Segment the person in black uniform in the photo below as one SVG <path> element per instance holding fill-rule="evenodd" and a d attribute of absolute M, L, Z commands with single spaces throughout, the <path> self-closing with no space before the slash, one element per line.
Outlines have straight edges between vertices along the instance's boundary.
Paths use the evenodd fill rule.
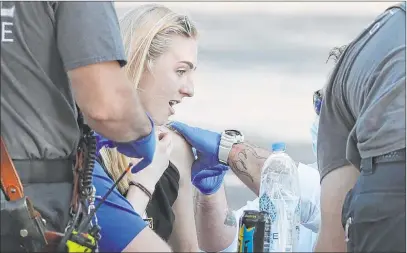
<path fill-rule="evenodd" d="M 321 227 L 315 251 L 384 252 L 405 252 L 406 248 L 406 138 L 406 110 L 406 20 L 405 2 L 399 5 L 392 6 L 383 12 L 354 39 L 346 47 L 335 66 L 324 90 L 324 98 L 321 108 L 318 132 L 317 156 L 321 179 Z"/>
<path fill-rule="evenodd" d="M 138 142 L 141 137 L 145 139 L 153 135 L 153 126 L 142 106 L 138 94 L 131 87 L 121 68 L 127 64 L 115 10 L 112 2 L 39 2 L 1 1 L 1 8 L 1 135 L 24 187 L 24 193 L 31 200 L 46 222 L 48 229 L 63 233 L 68 223 L 73 181 L 73 167 L 81 130 L 77 120 L 78 113 L 75 103 L 78 105 L 88 125 L 104 136 L 116 142 L 118 146 L 130 156 L 138 157 L 142 156 L 151 161 L 155 150 L 155 140 Z M 14 251 L 21 250 L 21 234 L 13 234 L 13 229 L 16 223 L 6 217 L 8 199 L 2 188 L 1 195 L 2 218 L 1 223 L 1 251 Z M 111 107 L 110 99 L 122 101 Z M 127 144 L 140 147 L 140 149 L 129 148 Z M 153 152 L 140 153 L 147 148 Z"/>

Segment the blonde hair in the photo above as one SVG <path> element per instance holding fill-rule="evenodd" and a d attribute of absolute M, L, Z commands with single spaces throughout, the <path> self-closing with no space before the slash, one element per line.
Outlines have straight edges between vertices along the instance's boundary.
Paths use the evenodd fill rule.
<path fill-rule="evenodd" d="M 164 6 L 155 4 L 147 4 L 135 8 L 126 13 L 119 19 L 122 38 L 124 45 L 125 53 L 128 59 L 128 62 L 125 67 L 125 72 L 136 89 L 146 68 L 150 70 L 155 60 L 168 50 L 171 45 L 171 42 L 174 35 L 183 36 L 183 37 L 197 39 L 197 30 L 193 23 L 185 16 L 176 13 Z M 102 148 L 100 153 L 104 163 L 114 182 L 121 175 L 130 162 L 131 159 L 121 154 L 115 149 Z M 129 186 L 131 179 L 131 175 L 127 174 L 118 184 L 118 188 L 121 193 L 125 194 Z"/>

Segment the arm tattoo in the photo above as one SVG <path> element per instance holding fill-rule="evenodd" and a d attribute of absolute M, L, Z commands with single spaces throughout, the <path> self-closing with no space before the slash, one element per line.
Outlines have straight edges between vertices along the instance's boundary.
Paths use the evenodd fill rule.
<path fill-rule="evenodd" d="M 238 226 L 237 225 L 237 223 L 236 218 L 232 210 L 228 209 L 226 212 L 226 216 L 224 221 L 224 225 L 234 227 Z"/>
<path fill-rule="evenodd" d="M 249 165 L 250 167 L 249 162 L 257 164 L 261 164 L 260 167 L 264 163 L 267 158 L 257 153 L 256 148 L 259 149 L 256 146 L 245 143 L 243 145 L 244 147 L 232 157 L 231 162 L 231 167 L 233 171 L 237 174 L 239 174 L 248 177 L 252 182 L 254 181 L 252 175 L 250 175 L 248 167 Z"/>
<path fill-rule="evenodd" d="M 237 158 L 236 160 L 234 159 L 232 160 L 232 164 L 231 168 L 236 172 L 234 173 L 240 174 L 247 177 L 253 182 L 253 178 L 252 177 L 247 171 L 248 170 L 246 166 L 245 162 L 247 159 L 247 155 L 245 150 L 243 150 L 236 154 Z"/>

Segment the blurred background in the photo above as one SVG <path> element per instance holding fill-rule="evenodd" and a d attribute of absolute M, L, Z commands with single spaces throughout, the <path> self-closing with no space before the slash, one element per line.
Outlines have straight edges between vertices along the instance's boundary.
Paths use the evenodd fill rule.
<path fill-rule="evenodd" d="M 234 128 L 242 131 L 249 142 L 268 149 L 274 141 L 284 141 L 287 145 L 287 152 L 296 160 L 305 164 L 316 162 L 311 148 L 310 128 L 315 116 L 312 103 L 313 92 L 323 86 L 333 65 L 333 60 L 326 63 L 329 52 L 333 47 L 345 45 L 357 36 L 379 14 L 396 2 L 215 2 L 159 2 L 178 12 L 186 14 L 196 25 L 199 31 L 199 53 L 195 84 L 195 96 L 184 100 L 176 109 L 176 114 L 173 118 L 193 125 L 218 131 L 228 128 Z M 255 198 L 254 194 L 243 185 L 231 172 L 225 179 L 229 203 L 232 208 L 239 208 Z M 117 12 L 119 17 L 132 8 L 148 2 L 115 2 Z"/>

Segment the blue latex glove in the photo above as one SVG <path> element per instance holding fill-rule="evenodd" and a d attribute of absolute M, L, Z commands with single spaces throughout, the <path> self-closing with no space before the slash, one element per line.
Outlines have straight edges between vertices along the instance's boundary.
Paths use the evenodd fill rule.
<path fill-rule="evenodd" d="M 96 139 L 96 153 L 99 154 L 100 149 L 104 148 L 102 147 L 111 148 L 115 148 L 115 145 L 113 141 L 107 139 L 99 134 L 95 132 L 94 131 L 94 135 Z"/>
<path fill-rule="evenodd" d="M 219 164 L 218 155 L 219 147 L 221 136 L 221 134 L 211 131 L 195 127 L 192 127 L 180 122 L 175 121 L 168 124 L 173 128 L 181 134 L 187 141 L 192 147 L 196 149 L 197 153 L 203 156 L 207 162 L 209 162 L 213 165 Z"/>
<path fill-rule="evenodd" d="M 146 167 L 151 164 L 155 152 L 156 146 L 156 142 L 154 124 L 150 116 L 147 115 L 150 121 L 152 126 L 152 130 L 149 135 L 137 140 L 132 141 L 123 143 L 124 142 L 115 142 L 107 139 L 99 135 L 95 135 L 98 141 L 97 144 L 97 152 L 99 152 L 100 148 L 105 147 L 112 148 L 116 147 L 118 152 L 128 157 L 139 158 L 144 158 L 130 169 L 132 173 L 136 173 L 140 171 Z"/>
<path fill-rule="evenodd" d="M 140 139 L 124 143 L 119 142 L 115 142 L 115 146 L 117 147 L 118 152 L 122 153 L 128 157 L 139 158 L 144 158 L 130 169 L 132 173 L 136 173 L 141 170 L 150 165 L 153 159 L 156 147 L 156 141 L 154 124 L 150 116 L 147 114 L 152 126 L 152 130 L 150 134 Z"/>
<path fill-rule="evenodd" d="M 185 124 L 178 122 L 171 122 L 170 126 L 180 133 L 197 152 L 198 159 L 194 161 L 191 170 L 191 180 L 194 186 L 202 193 L 208 195 L 215 193 L 220 188 L 226 173 L 229 167 L 220 163 L 218 159 L 218 152 L 221 135 L 218 133 L 206 130 L 195 127 L 191 127 Z"/>
<path fill-rule="evenodd" d="M 206 195 L 210 195 L 216 193 L 222 185 L 224 177 L 229 167 L 225 165 L 219 163 L 214 166 L 209 166 L 205 161 L 198 158 L 193 164 L 191 170 L 191 181 L 194 186 L 202 193 Z"/>

